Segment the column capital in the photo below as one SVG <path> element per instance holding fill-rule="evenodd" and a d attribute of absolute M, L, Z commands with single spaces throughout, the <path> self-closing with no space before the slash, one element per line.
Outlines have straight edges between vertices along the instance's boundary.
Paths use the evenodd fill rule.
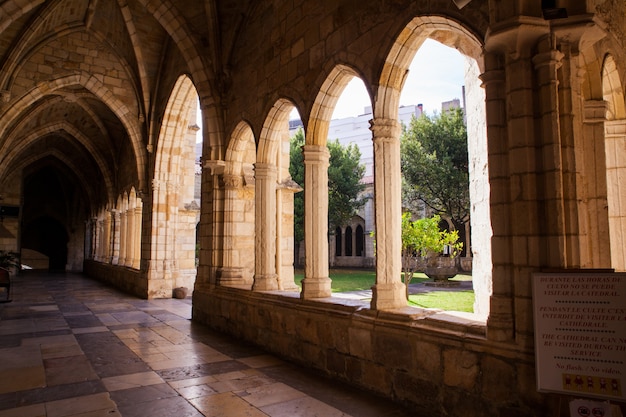
<path fill-rule="evenodd" d="M 481 87 L 486 87 L 495 84 L 505 83 L 505 71 L 502 69 L 491 69 L 493 70 L 488 70 L 482 73 L 479 78 L 482 82 Z"/>
<path fill-rule="evenodd" d="M 225 165 L 225 161 L 221 160 L 203 160 L 202 162 L 202 166 L 203 170 L 207 170 L 210 176 L 211 175 L 220 175 L 224 173 Z"/>
<path fill-rule="evenodd" d="M 401 131 L 401 125 L 399 121 L 394 119 L 384 118 L 375 118 L 369 121 L 370 125 L 370 130 L 372 131 L 374 140 L 397 139 L 399 138 Z"/>
<path fill-rule="evenodd" d="M 561 52 L 553 49 L 546 52 L 542 52 L 535 55 L 532 59 L 535 69 L 539 69 L 546 66 L 553 70 L 555 70 L 561 67 L 563 59 L 565 55 Z"/>
<path fill-rule="evenodd" d="M 243 187 L 243 177 L 240 175 L 228 174 L 224 174 L 223 177 L 223 181 L 226 189 L 230 189 L 233 190 L 238 189 Z"/>
<path fill-rule="evenodd" d="M 277 172 L 277 168 L 274 164 L 266 163 L 255 163 L 254 165 L 255 179 L 265 178 L 269 178 L 275 176 Z"/>
<path fill-rule="evenodd" d="M 319 145 L 305 145 L 302 147 L 304 156 L 304 164 L 310 163 L 309 164 L 315 163 L 324 164 L 324 163 L 328 164 L 330 157 L 330 153 L 327 146 Z"/>
<path fill-rule="evenodd" d="M 604 123 L 606 119 L 606 113 L 608 106 L 607 101 L 603 100 L 586 100 L 583 105 L 583 123 Z"/>

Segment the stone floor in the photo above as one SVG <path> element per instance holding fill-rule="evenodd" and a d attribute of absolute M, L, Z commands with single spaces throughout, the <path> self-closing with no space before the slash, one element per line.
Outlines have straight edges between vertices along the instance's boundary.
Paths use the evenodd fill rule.
<path fill-rule="evenodd" d="M 190 321 L 191 299 L 144 300 L 132 297 L 78 274 L 48 274 L 29 272 L 14 278 L 11 303 L 0 303 L 0 417 L 122 416 L 126 417 L 257 416 L 306 416 L 403 417 L 411 414 L 396 405 L 371 395 L 320 377 L 251 346 L 214 332 Z"/>

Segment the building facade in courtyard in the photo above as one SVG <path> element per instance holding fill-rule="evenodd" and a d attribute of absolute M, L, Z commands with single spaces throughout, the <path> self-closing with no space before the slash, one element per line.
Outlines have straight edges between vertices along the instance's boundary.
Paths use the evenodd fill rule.
<path fill-rule="evenodd" d="M 623 0 L 558 0 L 547 10 L 536 0 L 325 1 L 18 0 L 0 0 L 0 203 L 5 209 L 0 249 L 20 251 L 24 258 L 46 255 L 49 269 L 82 271 L 144 298 L 171 297 L 174 287 L 193 287 L 193 320 L 263 347 L 301 365 L 411 406 L 416 415 L 545 416 L 557 414 L 564 397 L 536 391 L 532 274 L 547 270 L 609 269 L 626 271 L 626 190 L 619 181 L 626 173 L 626 5 Z M 476 299 L 473 315 L 408 308 L 400 273 L 400 148 L 399 99 L 411 59 L 427 37 L 459 50 L 468 59 L 465 98 L 470 166 L 473 276 Z M 370 94 L 374 223 L 376 231 L 376 282 L 371 303 L 351 303 L 332 297 L 329 274 L 327 142 L 333 109 L 345 86 L 358 76 Z M 297 108 L 305 130 L 305 276 L 300 290 L 293 282 L 293 195 L 300 189 L 289 177 L 289 114 Z M 197 274 L 195 267 L 197 205 L 194 200 L 194 156 L 197 97 L 202 115 L 203 152 Z"/>

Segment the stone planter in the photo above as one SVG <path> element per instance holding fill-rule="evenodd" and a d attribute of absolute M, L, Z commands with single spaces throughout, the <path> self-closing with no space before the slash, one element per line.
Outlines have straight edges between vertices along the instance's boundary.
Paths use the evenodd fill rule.
<path fill-rule="evenodd" d="M 430 282 L 426 282 L 425 285 L 444 286 L 457 286 L 461 284 L 458 282 L 453 282 L 449 281 L 449 278 L 453 278 L 458 272 L 456 258 L 444 257 L 433 257 L 428 260 L 426 268 L 424 269 L 424 273 L 434 281 Z"/>

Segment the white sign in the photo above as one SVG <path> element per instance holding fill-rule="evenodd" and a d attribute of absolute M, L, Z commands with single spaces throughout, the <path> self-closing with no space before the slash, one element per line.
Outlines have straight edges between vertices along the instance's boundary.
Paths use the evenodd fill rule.
<path fill-rule="evenodd" d="M 533 281 L 533 294 L 537 385 L 539 390 L 591 397 L 626 400 L 624 385 L 626 381 L 626 273 L 569 273 L 535 273 Z"/>
<path fill-rule="evenodd" d="M 600 402 L 581 399 L 577 399 L 570 402 L 570 417 L 619 417 L 613 415 L 612 409 L 615 408 L 608 402 Z M 619 412 L 619 416 L 621 416 L 621 412 Z"/>

